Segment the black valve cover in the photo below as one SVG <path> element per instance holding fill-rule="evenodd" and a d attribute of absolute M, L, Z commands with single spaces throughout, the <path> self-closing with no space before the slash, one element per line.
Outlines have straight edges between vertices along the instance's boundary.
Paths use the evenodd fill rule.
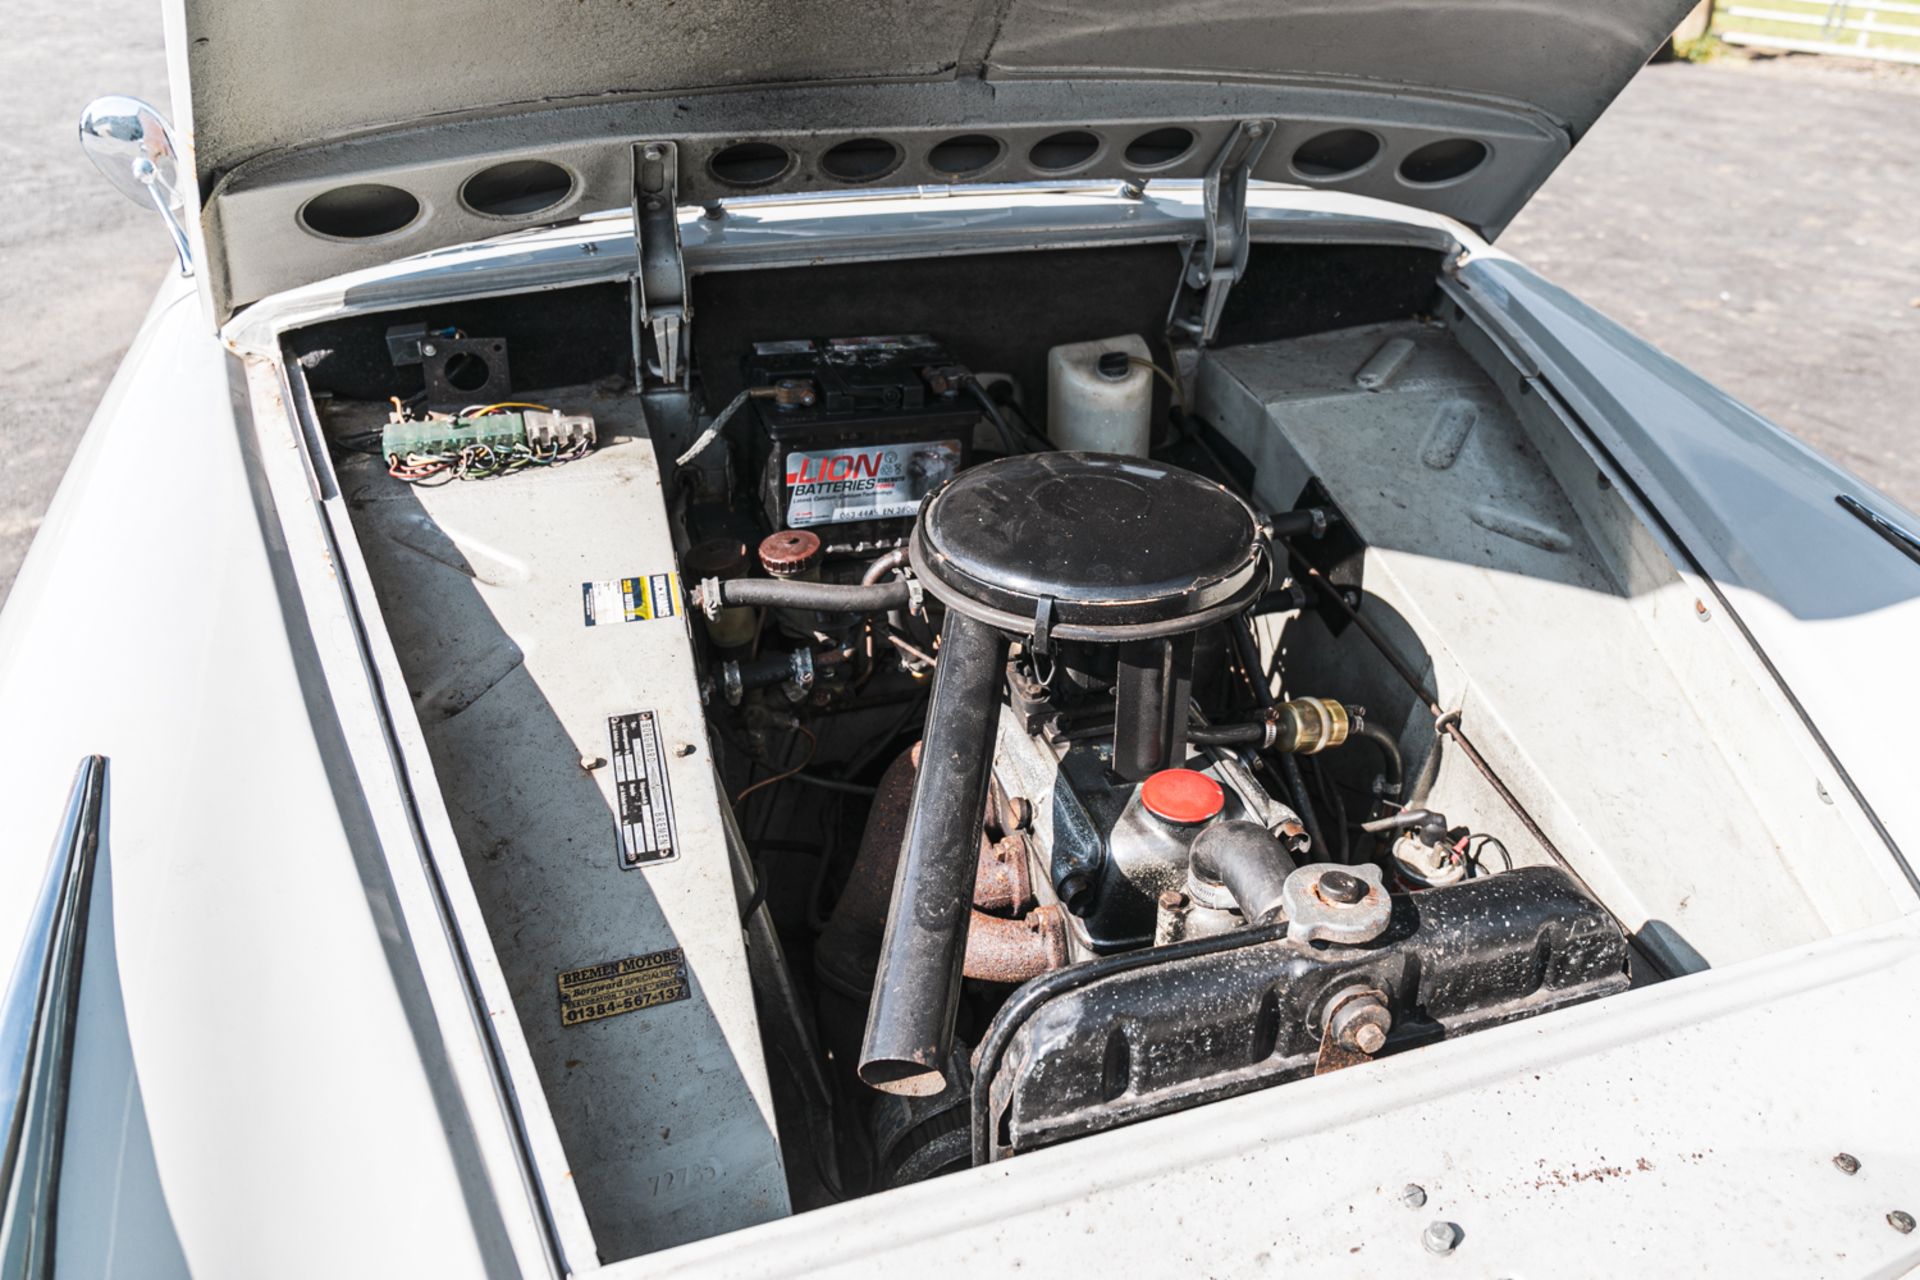
<path fill-rule="evenodd" d="M 1169 948 L 1163 964 L 1136 953 L 1089 962 L 1082 971 L 1106 964 L 1121 970 L 1042 1000 L 1010 1000 L 985 1042 L 1005 1049 L 979 1067 L 992 1115 L 975 1121 L 1001 1154 L 1033 1148 L 1308 1075 L 1317 1062 L 1325 1013 L 1332 1000 L 1360 987 L 1382 994 L 1394 1017 L 1384 1054 L 1623 990 L 1627 985 L 1628 939 L 1606 912 L 1556 867 L 1531 867 L 1394 899 L 1392 922 L 1382 938 L 1361 947 L 1287 942 L 1283 926 L 1269 926 Z M 1066 969 L 1048 977 L 1071 983 Z M 1020 1023 L 1008 1038 L 1004 1020 Z"/>

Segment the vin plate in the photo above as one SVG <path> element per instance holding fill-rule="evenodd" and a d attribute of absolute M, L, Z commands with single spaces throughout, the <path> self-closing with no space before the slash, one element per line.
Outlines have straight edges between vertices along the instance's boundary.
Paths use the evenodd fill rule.
<path fill-rule="evenodd" d="M 609 727 L 615 790 L 615 803 L 621 868 L 628 869 L 671 860 L 678 856 L 671 797 L 656 717 L 652 710 L 611 717 Z"/>
<path fill-rule="evenodd" d="M 584 967 L 557 975 L 562 1026 L 568 1026 L 688 999 L 691 994 L 688 973 L 682 950 L 677 948 Z"/>
<path fill-rule="evenodd" d="M 786 456 L 787 524 L 792 527 L 914 516 L 926 494 L 957 472 L 962 451 L 958 440 L 906 444 L 792 452 Z"/>

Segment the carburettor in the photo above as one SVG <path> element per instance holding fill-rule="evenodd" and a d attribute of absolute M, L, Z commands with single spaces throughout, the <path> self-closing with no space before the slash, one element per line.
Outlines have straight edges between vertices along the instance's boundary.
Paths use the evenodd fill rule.
<path fill-rule="evenodd" d="M 1010 711 L 1001 716 L 995 769 L 1007 791 L 1033 798 L 1035 881 L 1049 883 L 1070 915 L 1072 947 L 1081 955 L 1112 953 L 1231 928 L 1245 922 L 1226 893 L 1190 868 L 1190 846 L 1203 831 L 1223 823 L 1252 822 L 1276 837 L 1289 854 L 1304 852 L 1304 829 L 1294 812 L 1263 789 L 1230 751 L 1202 748 L 1181 767 L 1159 771 L 1135 785 L 1113 774 L 1108 743 L 1096 740 L 1065 743 L 1064 755 L 1041 734 L 1029 734 L 1020 716 Z"/>

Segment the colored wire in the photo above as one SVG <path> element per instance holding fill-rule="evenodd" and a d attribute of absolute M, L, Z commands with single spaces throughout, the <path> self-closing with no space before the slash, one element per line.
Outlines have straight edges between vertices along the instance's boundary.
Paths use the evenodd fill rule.
<path fill-rule="evenodd" d="M 746 797 L 754 792 L 778 782 L 783 781 L 804 770 L 811 761 L 818 745 L 816 736 L 804 726 L 796 724 L 793 729 L 806 739 L 807 744 L 801 759 L 788 769 L 751 784 L 741 790 L 734 798 L 734 803 L 737 807 Z"/>
<path fill-rule="evenodd" d="M 483 406 L 470 406 L 460 412 L 459 417 L 476 417 L 490 414 L 507 409 L 528 409 L 546 412 L 555 412 L 549 406 L 528 402 L 499 402 L 494 404 Z"/>

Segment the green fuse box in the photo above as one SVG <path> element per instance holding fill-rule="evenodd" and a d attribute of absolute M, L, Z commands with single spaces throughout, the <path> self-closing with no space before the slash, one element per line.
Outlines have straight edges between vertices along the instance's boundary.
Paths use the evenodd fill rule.
<path fill-rule="evenodd" d="M 594 420 L 588 415 L 572 415 L 543 411 L 493 413 L 470 418 L 435 419 L 387 423 L 382 432 L 382 456 L 404 458 L 409 455 L 456 454 L 469 446 L 484 445 L 503 452 L 524 444 L 542 452 L 595 442 Z"/>
<path fill-rule="evenodd" d="M 526 442 L 526 434 L 522 414 L 503 412 L 473 418 L 435 419 L 387 423 L 382 434 L 383 456 L 404 458 L 412 454 L 456 454 L 469 446 L 484 445 L 503 451 Z"/>

